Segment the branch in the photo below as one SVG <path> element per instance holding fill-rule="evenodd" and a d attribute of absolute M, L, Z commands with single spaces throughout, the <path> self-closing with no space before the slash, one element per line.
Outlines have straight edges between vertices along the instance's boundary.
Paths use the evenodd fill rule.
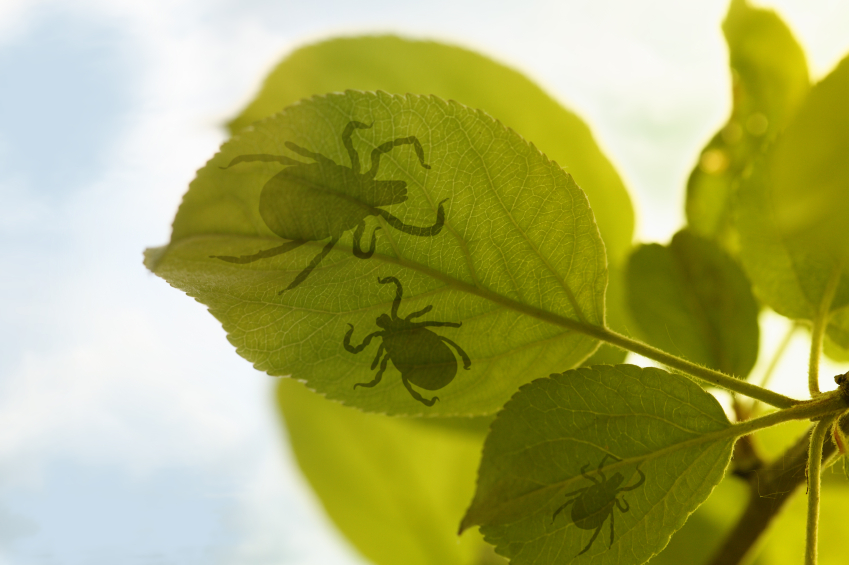
<path fill-rule="evenodd" d="M 751 493 L 749 504 L 735 526 L 728 534 L 724 543 L 714 555 L 710 565 L 739 565 L 785 503 L 797 488 L 806 481 L 806 469 L 811 436 L 810 430 L 777 459 L 765 467 L 753 471 L 746 477 L 750 485 Z M 837 451 L 833 441 L 826 441 L 823 447 L 822 460 L 827 460 Z M 840 429 L 849 434 L 849 416 L 840 419 Z"/>

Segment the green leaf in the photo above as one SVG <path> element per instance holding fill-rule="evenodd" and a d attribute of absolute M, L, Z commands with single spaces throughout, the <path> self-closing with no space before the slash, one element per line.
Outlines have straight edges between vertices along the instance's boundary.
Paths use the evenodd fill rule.
<path fill-rule="evenodd" d="M 447 100 L 455 100 L 469 107 L 482 109 L 527 139 L 571 174 L 588 196 L 612 265 L 621 263 L 631 246 L 634 216 L 630 198 L 618 174 L 599 148 L 586 124 L 577 116 L 562 106 L 522 74 L 466 49 L 427 41 L 413 41 L 391 36 L 371 36 L 334 39 L 303 47 L 293 52 L 270 73 L 257 96 L 243 112 L 228 124 L 233 134 L 257 120 L 270 116 L 301 99 L 319 94 L 349 90 L 382 91 L 400 94 L 410 93 L 431 94 Z"/>
<path fill-rule="evenodd" d="M 428 424 L 429 419 L 405 419 L 369 414 L 325 400 L 295 381 L 284 380 L 279 383 L 277 398 L 298 464 L 336 526 L 365 557 L 379 565 L 482 565 L 501 561 L 477 533 L 457 539 L 456 524 L 473 493 L 475 471 L 490 417 L 458 421 L 453 428 Z M 448 422 L 452 420 L 439 418 L 436 422 Z"/>
<path fill-rule="evenodd" d="M 769 160 L 775 216 L 777 227 L 786 239 L 797 241 L 809 250 L 827 254 L 845 262 L 849 259 L 849 237 L 847 237 L 846 224 L 849 217 L 849 57 L 847 57 L 825 78 L 814 86 L 796 116 L 776 143 Z"/>
<path fill-rule="evenodd" d="M 849 306 L 845 306 L 832 312 L 829 319 L 829 324 L 827 328 L 824 343 L 824 353 L 834 360 L 840 362 L 849 362 Z"/>
<path fill-rule="evenodd" d="M 814 320 L 826 291 L 829 279 L 835 270 L 836 260 L 825 251 L 814 249 L 800 241 L 785 236 L 777 225 L 771 189 L 771 176 L 767 166 L 760 160 L 753 168 L 738 192 L 737 223 L 740 235 L 740 258 L 757 298 L 780 314 L 793 319 Z M 844 271 L 831 304 L 832 311 L 849 304 L 849 277 Z"/>
<path fill-rule="evenodd" d="M 494 412 L 524 383 L 555 370 L 576 366 L 594 351 L 597 342 L 581 332 L 603 325 L 607 274 L 604 248 L 586 198 L 571 177 L 527 142 L 484 113 L 433 97 L 349 91 L 303 101 L 239 134 L 223 146 L 192 183 L 175 219 L 172 239 L 167 249 L 149 250 L 146 263 L 152 271 L 205 304 L 222 323 L 238 353 L 271 375 L 290 375 L 329 397 L 366 410 L 396 414 L 481 415 Z M 433 310 L 418 320 L 450 323 L 454 326 L 392 335 L 393 360 L 379 386 L 354 388 L 354 384 L 371 382 L 376 374 L 372 359 L 386 340 L 380 337 L 358 354 L 342 346 L 350 338 L 353 347 L 378 330 L 377 319 L 390 313 L 399 287 L 403 288 L 399 319 L 432 306 Z M 404 141 L 380 159 L 376 183 L 353 173 L 342 135 L 352 120 L 375 125 L 351 132 L 352 150 L 363 157 L 394 138 Z M 340 164 L 284 165 L 240 156 L 270 154 L 310 164 L 305 152 L 314 151 Z M 315 238 L 288 252 L 242 264 L 231 261 L 266 250 L 292 248 L 282 236 L 311 238 Z M 354 241 L 376 241 L 376 252 L 369 260 L 353 256 Z M 333 230 L 343 232 L 338 243 L 303 280 L 309 263 L 320 258 Z M 398 191 L 406 183 L 407 199 L 388 199 L 376 190 Z M 409 368 L 409 391 L 396 367 L 399 361 Z M 351 232 L 361 217 L 367 227 L 362 237 Z M 431 408 L 413 397 L 440 398 Z M 422 155 L 418 156 L 410 136 L 417 136 Z M 404 224 L 423 231 L 405 233 Z"/>
<path fill-rule="evenodd" d="M 733 222 L 732 208 L 734 195 L 741 178 L 754 157 L 758 155 L 784 127 L 803 99 L 809 87 L 808 70 L 803 51 L 785 24 L 773 11 L 753 8 L 744 0 L 733 0 L 723 26 L 728 47 L 733 86 L 733 110 L 728 122 L 713 138 L 702 152 L 699 161 L 688 180 L 686 209 L 689 226 L 697 234 L 719 241 L 726 249 L 735 252 L 737 248 L 737 237 Z"/>
<path fill-rule="evenodd" d="M 674 236 L 669 246 L 644 245 L 636 249 L 630 257 L 627 270 L 628 302 L 634 320 L 645 336 L 648 343 L 673 354 L 681 355 L 694 362 L 740 377 L 746 377 L 756 362 L 759 341 L 758 308 L 743 270 L 715 243 L 684 230 Z"/>
<path fill-rule="evenodd" d="M 689 379 L 657 369 L 622 365 L 577 369 L 526 384 L 499 413 L 485 442 L 475 497 L 460 528 L 478 524 L 487 541 L 515 565 L 546 562 L 568 563 L 572 562 L 625 565 L 642 563 L 664 548 L 670 537 L 721 480 L 734 444 L 733 431 L 717 401 Z M 614 538 L 610 546 L 610 520 L 604 512 L 594 517 L 603 518 L 598 538 L 590 543 L 599 523 L 586 530 L 594 518 L 585 507 L 590 503 L 579 490 L 605 479 L 619 483 L 621 507 L 613 510 Z M 615 504 L 611 492 L 598 503 Z M 578 493 L 578 502 L 563 507 Z"/>

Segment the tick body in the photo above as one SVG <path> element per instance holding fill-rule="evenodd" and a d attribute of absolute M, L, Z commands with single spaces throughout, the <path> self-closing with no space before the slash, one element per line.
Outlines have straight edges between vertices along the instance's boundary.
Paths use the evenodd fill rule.
<path fill-rule="evenodd" d="M 455 349 L 463 361 L 464 369 L 470 369 L 471 362 L 467 354 L 454 342 L 427 329 L 427 327 L 460 327 L 462 323 L 429 321 L 415 322 L 411 320 L 431 311 L 432 304 L 401 319 L 397 314 L 403 292 L 400 281 L 394 277 L 377 278 L 381 284 L 395 283 L 397 289 L 390 315 L 383 314 L 377 318 L 376 324 L 383 329 L 367 335 L 360 346 L 352 346 L 350 342 L 354 329 L 351 324 L 343 340 L 344 349 L 352 353 L 360 353 L 376 336 L 382 339 L 370 369 L 380 367 L 374 379 L 367 383 L 358 383 L 353 386 L 373 387 L 379 384 L 390 360 L 401 375 L 403 384 L 414 399 L 431 407 L 439 398 L 424 399 L 411 385 L 430 391 L 444 388 L 455 378 L 458 366 L 455 356 L 449 345 Z"/>
<path fill-rule="evenodd" d="M 241 155 L 233 159 L 225 169 L 247 162 L 275 162 L 288 166 L 269 180 L 261 190 L 259 208 L 260 216 L 271 231 L 281 238 L 291 240 L 282 245 L 250 255 L 238 256 L 211 256 L 228 262 L 243 264 L 275 256 L 292 250 L 310 241 L 330 240 L 312 260 L 281 293 L 296 287 L 304 281 L 336 244 L 345 232 L 355 228 L 352 253 L 359 258 L 370 258 L 375 250 L 377 228 L 372 232 L 369 249 L 363 250 L 361 241 L 365 232 L 365 219 L 370 216 L 380 216 L 392 227 L 410 235 L 423 236 L 436 236 L 444 225 L 443 201 L 438 204 L 436 221 L 432 226 L 422 227 L 408 225 L 380 207 L 406 202 L 407 198 L 406 182 L 401 180 L 376 180 L 381 155 L 400 145 L 412 145 L 423 168 L 430 169 L 424 160 L 424 151 L 416 136 L 398 138 L 380 145 L 371 152 L 371 168 L 364 173 L 360 173 L 360 162 L 351 138 L 356 129 L 367 129 L 372 126 L 351 120 L 342 133 L 342 140 L 351 162 L 351 167 L 340 166 L 327 157 L 289 142 L 284 143 L 287 148 L 303 157 L 314 159 L 314 163 L 305 163 L 286 156 L 265 154 Z"/>
<path fill-rule="evenodd" d="M 566 494 L 566 498 L 572 498 L 556 509 L 551 520 L 555 521 L 559 513 L 571 505 L 571 520 L 580 529 L 595 531 L 589 542 L 577 556 L 588 551 L 599 534 L 606 520 L 610 517 L 610 547 L 614 540 L 614 508 L 624 513 L 631 509 L 623 496 L 620 500 L 617 495 L 621 492 L 634 490 L 643 484 L 646 476 L 637 468 L 640 478 L 635 484 L 625 487 L 620 486 L 624 480 L 624 476 L 617 472 L 608 479 L 602 470 L 606 460 L 610 458 L 622 461 L 613 455 L 606 454 L 599 464 L 596 474 L 600 478 L 586 473 L 589 464 L 582 467 L 581 472 L 584 478 L 593 482 L 592 486 L 581 488 Z"/>

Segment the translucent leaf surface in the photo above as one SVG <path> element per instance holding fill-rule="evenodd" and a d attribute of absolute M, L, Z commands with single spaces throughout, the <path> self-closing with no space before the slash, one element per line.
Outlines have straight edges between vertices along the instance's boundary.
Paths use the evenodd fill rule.
<path fill-rule="evenodd" d="M 814 86 L 796 116 L 776 143 L 769 160 L 775 216 L 778 228 L 787 239 L 798 241 L 809 249 L 827 253 L 845 261 L 849 258 L 849 236 L 847 230 L 849 215 L 849 57 L 847 57 L 825 78 Z"/>
<path fill-rule="evenodd" d="M 741 178 L 754 157 L 783 129 L 807 92 L 809 83 L 807 67 L 803 51 L 783 21 L 771 10 L 753 8 L 744 0 L 733 0 L 723 26 L 728 47 L 733 87 L 733 109 L 728 122 L 706 146 L 688 181 L 686 209 L 689 227 L 697 234 L 717 240 L 727 249 L 735 251 L 737 245 L 732 213 L 733 197 Z"/>
<path fill-rule="evenodd" d="M 466 49 L 427 41 L 413 41 L 391 36 L 372 36 L 335 39 L 303 47 L 292 53 L 271 72 L 258 95 L 244 111 L 228 124 L 233 134 L 257 120 L 270 116 L 296 101 L 318 94 L 348 90 L 383 91 L 399 94 L 412 93 L 434 95 L 447 100 L 455 100 L 469 107 L 482 109 L 536 145 L 540 150 L 570 173 L 588 195 L 612 264 L 621 262 L 631 245 L 634 221 L 630 198 L 618 174 L 599 148 L 586 124 L 577 116 L 562 106 L 522 74 Z"/>
<path fill-rule="evenodd" d="M 632 253 L 628 265 L 628 300 L 633 318 L 650 344 L 703 365 L 740 377 L 746 377 L 756 362 L 759 341 L 758 308 L 743 270 L 714 242 L 685 230 L 677 233 L 668 247 L 655 244 L 641 246 Z"/>
<path fill-rule="evenodd" d="M 497 416 L 485 444 L 475 497 L 461 527 L 479 524 L 486 539 L 515 565 L 546 563 L 641 564 L 663 548 L 674 533 L 722 478 L 734 444 L 726 417 L 715 399 L 690 380 L 658 369 L 621 365 L 577 369 L 526 384 Z"/>
<path fill-rule="evenodd" d="M 767 166 L 761 162 L 754 166 L 750 175 L 740 189 L 737 214 L 741 245 L 740 258 L 757 297 L 782 315 L 795 319 L 813 319 L 825 294 L 827 284 L 836 266 L 836 260 L 824 250 L 813 249 L 803 242 L 786 237 L 777 226 L 772 195 L 770 189 L 771 177 Z M 849 278 L 844 272 L 831 305 L 833 311 L 849 303 Z"/>
<path fill-rule="evenodd" d="M 585 196 L 567 173 L 514 133 L 484 113 L 434 97 L 398 96 L 351 91 L 303 101 L 235 136 L 198 174 L 177 213 L 170 245 L 147 251 L 146 265 L 159 276 L 203 302 L 222 323 L 237 351 L 269 375 L 291 375 L 330 397 L 368 410 L 397 414 L 466 415 L 494 413 L 524 381 L 578 364 L 594 351 L 596 342 L 575 329 L 603 324 L 607 274 L 604 247 Z M 366 156 L 382 152 L 375 179 L 354 172 L 357 159 L 365 170 L 373 163 Z M 278 235 L 288 229 L 315 237 L 296 246 Z M 403 332 L 414 313 L 413 322 L 433 322 L 443 326 Z M 361 241 L 363 254 L 373 242 L 377 249 L 368 260 L 354 255 Z M 361 125 L 346 142 L 342 137 L 354 119 Z M 372 380 L 381 372 L 385 373 L 380 384 Z"/>
<path fill-rule="evenodd" d="M 452 427 L 430 423 L 428 419 L 391 418 L 366 413 L 325 400 L 295 381 L 283 380 L 278 387 L 278 401 L 298 464 L 336 526 L 363 555 L 377 565 L 481 565 L 502 562 L 476 532 L 457 540 L 456 525 L 473 493 L 475 473 L 489 419 L 480 417 Z"/>

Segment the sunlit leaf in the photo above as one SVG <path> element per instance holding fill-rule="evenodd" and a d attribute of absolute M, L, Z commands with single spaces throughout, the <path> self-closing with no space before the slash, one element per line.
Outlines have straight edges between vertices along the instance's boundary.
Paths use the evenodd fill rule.
<path fill-rule="evenodd" d="M 740 258 L 757 297 L 780 314 L 795 319 L 814 319 L 825 294 L 829 279 L 835 270 L 836 262 L 826 251 L 814 249 L 800 241 L 787 238 L 777 226 L 770 187 L 771 177 L 768 168 L 763 162 L 758 162 L 740 189 L 737 210 L 737 222 L 741 243 Z M 832 305 L 832 311 L 849 304 L 849 273 L 844 273 L 840 280 Z"/>
<path fill-rule="evenodd" d="M 808 249 L 828 254 L 845 262 L 849 259 L 849 233 L 846 228 L 849 217 L 849 57 L 847 57 L 825 78 L 814 86 L 793 120 L 777 141 L 769 159 L 773 201 L 777 227 L 786 239 L 797 241 Z"/>
<path fill-rule="evenodd" d="M 759 340 L 758 307 L 751 292 L 749 283 L 741 269 L 716 243 L 684 230 L 676 233 L 668 247 L 655 244 L 641 246 L 634 251 L 628 262 L 628 301 L 634 320 L 650 344 L 703 365 L 740 377 L 746 377 L 756 362 Z"/>
<path fill-rule="evenodd" d="M 430 423 L 430 419 L 408 419 L 369 414 L 328 401 L 306 389 L 302 384 L 287 379 L 279 382 L 277 399 L 297 462 L 335 524 L 365 557 L 377 565 L 482 565 L 500 560 L 476 532 L 458 539 L 455 527 L 473 493 L 475 474 L 489 418 L 468 419 L 464 431 L 462 421 L 451 428 Z M 453 421 L 440 418 L 435 422 Z"/>
<path fill-rule="evenodd" d="M 622 365 L 578 369 L 525 384 L 497 416 L 484 447 L 475 497 L 461 526 L 480 525 L 486 540 L 515 565 L 546 563 L 640 564 L 662 549 L 675 532 L 722 478 L 734 443 L 725 414 L 715 399 L 689 379 L 657 369 Z M 590 513 L 591 497 L 596 497 L 598 506 L 611 512 Z M 605 484 L 610 488 L 605 495 L 597 491 Z"/>
<path fill-rule="evenodd" d="M 146 265 L 158 275 L 205 304 L 222 323 L 238 353 L 272 375 L 291 375 L 328 396 L 367 410 L 396 414 L 467 415 L 494 413 L 525 381 L 581 363 L 597 345 L 577 328 L 603 325 L 607 274 L 604 248 L 586 198 L 569 175 L 521 138 L 484 113 L 434 97 L 398 96 L 351 91 L 303 101 L 239 134 L 223 146 L 192 183 L 175 219 L 171 243 L 165 248 L 148 250 Z M 350 164 L 358 154 L 364 170 L 372 165 L 367 155 L 385 150 L 373 183 Z M 419 312 L 417 320 L 444 324 L 431 330 L 403 332 L 406 317 Z M 368 260 L 353 255 L 360 240 L 364 251 L 375 241 L 376 251 Z M 354 119 L 361 127 L 350 132 L 349 151 L 342 136 Z M 356 384 L 370 383 L 383 370 L 383 380 L 377 386 L 354 388 Z M 309 241 L 293 249 L 295 234 Z M 354 229 L 362 219 L 365 233 Z M 387 321 L 397 309 L 397 322 Z M 381 362 L 381 344 L 388 352 Z"/>
<path fill-rule="evenodd" d="M 752 7 L 744 0 L 733 0 L 723 26 L 728 47 L 733 86 L 733 110 L 728 122 L 705 147 L 688 181 L 686 209 L 689 227 L 697 234 L 717 240 L 728 250 L 736 251 L 737 237 L 733 222 L 732 203 L 740 178 L 752 161 L 786 124 L 806 94 L 809 83 L 807 66 L 804 53 L 785 24 L 773 11 Z"/>
<path fill-rule="evenodd" d="M 334 39 L 303 47 L 290 54 L 267 77 L 260 92 L 242 113 L 228 124 L 233 134 L 257 120 L 268 117 L 301 99 L 315 95 L 351 89 L 369 91 L 381 90 L 397 94 L 413 93 L 435 95 L 446 100 L 455 100 L 469 107 L 482 109 L 527 139 L 572 175 L 588 196 L 612 264 L 621 262 L 631 245 L 634 217 L 630 198 L 618 174 L 599 148 L 586 124 L 520 73 L 466 49 L 428 41 L 414 41 L 391 36 L 368 36 Z"/>

